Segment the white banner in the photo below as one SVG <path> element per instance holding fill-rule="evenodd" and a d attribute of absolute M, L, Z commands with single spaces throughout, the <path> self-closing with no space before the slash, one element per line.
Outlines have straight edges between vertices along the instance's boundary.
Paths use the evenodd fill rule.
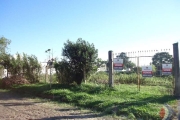
<path fill-rule="evenodd" d="M 172 64 L 162 64 L 162 75 L 171 75 L 172 73 Z"/>
<path fill-rule="evenodd" d="M 113 61 L 113 66 L 114 70 L 122 70 L 123 68 L 123 59 L 118 58 L 114 58 Z"/>
<path fill-rule="evenodd" d="M 142 76 L 145 77 L 152 77 L 152 66 L 142 66 Z"/>

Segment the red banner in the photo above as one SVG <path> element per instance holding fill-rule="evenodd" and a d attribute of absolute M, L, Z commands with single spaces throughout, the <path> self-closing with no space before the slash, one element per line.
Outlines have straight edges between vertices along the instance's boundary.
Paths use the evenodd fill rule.
<path fill-rule="evenodd" d="M 114 63 L 114 67 L 122 67 L 123 65 L 124 64 L 118 63 Z"/>

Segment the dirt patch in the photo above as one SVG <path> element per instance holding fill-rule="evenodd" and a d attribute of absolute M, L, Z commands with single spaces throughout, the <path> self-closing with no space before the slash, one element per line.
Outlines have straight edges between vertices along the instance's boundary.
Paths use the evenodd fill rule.
<path fill-rule="evenodd" d="M 32 99 L 24 97 L 14 93 L 5 91 L 0 89 L 0 119 L 5 120 L 65 120 L 69 119 L 78 120 L 116 120 L 116 118 L 114 118 L 107 116 L 102 115 L 104 114 L 98 113 L 94 113 L 93 111 L 87 110 L 82 110 L 76 107 L 65 104 L 56 104 L 44 99 Z"/>

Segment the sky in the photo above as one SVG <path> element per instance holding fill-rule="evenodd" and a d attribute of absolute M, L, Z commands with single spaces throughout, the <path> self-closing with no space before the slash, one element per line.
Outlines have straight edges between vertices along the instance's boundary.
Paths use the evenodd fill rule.
<path fill-rule="evenodd" d="M 37 56 L 40 62 L 44 62 L 48 57 L 48 53 L 44 53 L 47 49 L 51 49 L 51 53 L 53 53 L 53 57 L 62 58 L 61 51 L 65 43 L 68 39 L 75 42 L 79 38 L 80 38 L 94 44 L 96 49 L 98 49 L 98 57 L 104 60 L 108 60 L 108 51 L 111 50 L 115 53 L 136 51 L 143 50 L 168 49 L 172 49 L 172 44 L 180 41 L 180 0 L 106 0 L 0 0 L 0 37 L 5 37 L 11 40 L 11 43 L 9 47 L 9 51 L 11 54 L 24 53 Z"/>

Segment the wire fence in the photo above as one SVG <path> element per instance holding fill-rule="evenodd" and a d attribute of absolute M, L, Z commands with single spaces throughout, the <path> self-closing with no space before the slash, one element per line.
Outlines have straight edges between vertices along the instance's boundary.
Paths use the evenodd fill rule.
<path fill-rule="evenodd" d="M 127 56 L 128 60 L 135 64 L 136 68 L 139 61 L 139 67 L 153 65 L 152 63 L 154 62 L 152 60 L 155 54 L 164 52 L 168 53 L 172 58 L 173 52 L 173 50 L 171 49 L 158 49 L 154 50 L 138 50 L 134 51 L 122 52 Z M 165 61 L 163 62 L 162 60 L 160 64 L 159 62 L 159 66 L 155 66 L 157 67 L 156 70 L 160 72 L 155 72 L 161 74 L 162 68 L 162 63 L 169 63 Z M 118 55 L 119 57 L 121 53 L 115 52 L 114 54 L 114 58 L 117 58 Z M 129 69 L 130 69 L 130 66 L 127 65 L 126 68 Z M 160 57 L 159 59 L 161 59 Z"/>

